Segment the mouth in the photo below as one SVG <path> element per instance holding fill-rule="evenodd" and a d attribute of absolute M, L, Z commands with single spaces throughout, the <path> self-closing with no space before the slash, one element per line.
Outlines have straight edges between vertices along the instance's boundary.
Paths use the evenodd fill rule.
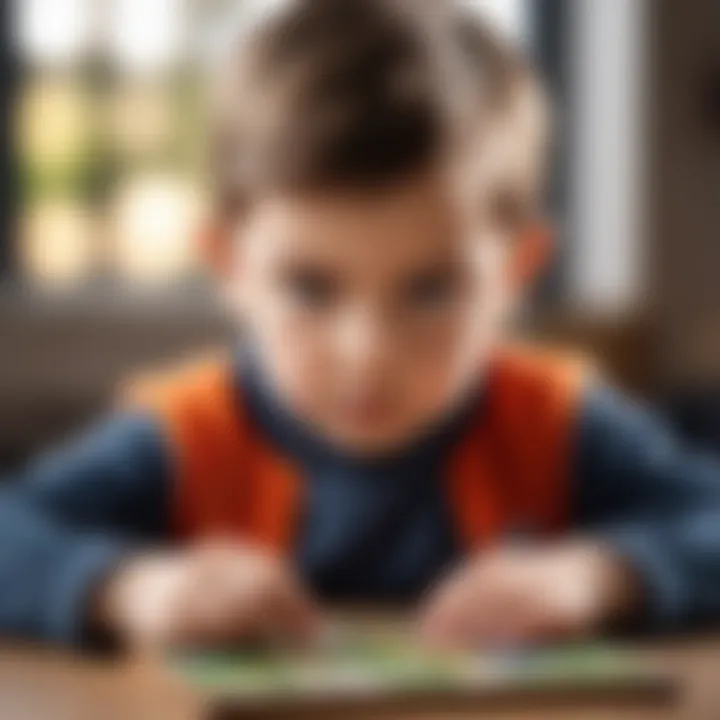
<path fill-rule="evenodd" d="M 352 425 L 364 427 L 375 427 L 387 424 L 396 415 L 395 403 L 385 394 L 377 393 L 356 398 L 344 403 L 342 407 L 342 414 Z"/>

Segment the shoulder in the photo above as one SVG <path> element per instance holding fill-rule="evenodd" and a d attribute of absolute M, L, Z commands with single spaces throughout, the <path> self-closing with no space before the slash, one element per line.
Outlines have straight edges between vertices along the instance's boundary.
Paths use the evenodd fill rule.
<path fill-rule="evenodd" d="M 167 366 L 135 374 L 121 385 L 116 400 L 123 410 L 143 411 L 155 417 L 173 446 L 189 452 L 192 447 L 205 454 L 205 447 L 235 444 L 238 437 L 246 434 L 247 423 L 238 378 L 237 367 L 233 354 L 226 351 L 216 351 Z"/>
<path fill-rule="evenodd" d="M 580 407 L 587 387 L 591 384 L 596 373 L 593 363 L 580 353 L 538 345 L 513 345 L 501 348 L 495 353 L 488 370 L 487 384 L 490 401 L 507 407 L 508 411 L 526 409 L 530 407 L 554 409 L 564 408 L 568 411 Z"/>
<path fill-rule="evenodd" d="M 121 382 L 116 395 L 116 403 L 120 408 L 162 410 L 190 406 L 198 408 L 217 402 L 221 399 L 232 396 L 236 388 L 235 367 L 230 353 L 218 350 L 209 352 L 202 355 L 168 364 L 144 369 L 132 374 Z"/>
<path fill-rule="evenodd" d="M 578 438 L 578 452 L 580 457 L 588 460 L 587 465 L 595 465 L 617 460 L 619 464 L 627 463 L 628 459 L 635 456 L 641 456 L 648 459 L 652 454 L 660 464 L 669 463 L 671 457 L 682 445 L 668 419 L 658 410 L 606 384 L 598 384 L 585 394 L 581 408 Z"/>

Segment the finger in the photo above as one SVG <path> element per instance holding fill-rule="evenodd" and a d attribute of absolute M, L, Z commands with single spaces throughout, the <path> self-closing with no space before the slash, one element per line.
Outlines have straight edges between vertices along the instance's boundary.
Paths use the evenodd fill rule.
<path fill-rule="evenodd" d="M 473 611 L 469 620 L 469 631 L 476 643 L 504 647 L 510 645 L 523 644 L 536 638 L 541 629 L 544 616 L 544 609 L 537 593 L 520 577 L 510 574 L 502 574 L 494 577 L 481 588 L 474 599 Z"/>
<path fill-rule="evenodd" d="M 247 552 L 239 552 L 231 548 L 214 547 L 204 548 L 194 572 L 189 575 L 185 594 L 184 619 L 187 642 L 201 646 L 220 645 L 257 640 L 261 636 L 263 611 L 262 603 L 257 602 L 258 584 L 263 582 L 262 578 L 268 576 L 267 564 L 262 556 Z"/>
<path fill-rule="evenodd" d="M 303 643 L 308 643 L 312 641 L 319 629 L 318 612 L 316 605 L 303 589 L 295 576 L 287 568 L 282 568 L 276 578 L 276 582 L 265 604 L 265 617 L 266 627 L 271 636 L 275 636 L 281 641 L 286 640 Z"/>
<path fill-rule="evenodd" d="M 216 583 L 193 583 L 193 587 L 188 587 L 182 599 L 175 622 L 174 632 L 178 643 L 185 647 L 207 647 L 229 641 L 229 629 L 231 625 L 228 620 L 229 612 L 228 588 L 225 584 Z"/>
<path fill-rule="evenodd" d="M 422 622 L 422 632 L 425 639 L 435 646 L 447 647 L 465 644 L 468 638 L 472 606 L 469 580 L 461 578 L 450 582 L 437 596 L 428 607 Z"/>
<path fill-rule="evenodd" d="M 514 642 L 524 629 L 526 624 L 533 614 L 535 598 L 523 575 L 516 572 L 505 562 L 489 562 L 462 577 L 447 588 L 445 596 L 440 599 L 429 622 L 431 637 L 442 642 L 465 647 L 476 647 L 482 644 L 503 645 Z"/>

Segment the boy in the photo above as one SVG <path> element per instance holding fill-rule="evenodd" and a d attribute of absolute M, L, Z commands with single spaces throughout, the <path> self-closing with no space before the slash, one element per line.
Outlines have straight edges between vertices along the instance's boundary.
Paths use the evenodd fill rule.
<path fill-rule="evenodd" d="M 216 222 L 208 247 L 232 308 L 243 323 L 243 351 L 129 384 L 123 412 L 78 444 L 38 462 L 5 490 L 0 505 L 0 627 L 4 634 L 70 644 L 108 636 L 133 645 L 212 644 L 279 636 L 289 641 L 311 638 L 322 618 L 316 600 L 420 600 L 419 628 L 430 641 L 457 643 L 560 639 L 629 620 L 666 628 L 720 610 L 720 466 L 681 448 L 650 417 L 590 379 L 579 363 L 505 346 L 506 326 L 530 279 L 538 271 L 547 243 L 540 202 L 547 120 L 538 84 L 523 60 L 459 5 L 395 0 L 296 0 L 267 14 L 235 53 L 220 81 L 214 130 Z"/>

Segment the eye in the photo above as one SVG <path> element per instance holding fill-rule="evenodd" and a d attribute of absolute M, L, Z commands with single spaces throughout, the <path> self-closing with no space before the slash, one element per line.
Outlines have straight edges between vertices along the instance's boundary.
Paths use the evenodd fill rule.
<path fill-rule="evenodd" d="M 286 289 L 295 301 L 308 308 L 315 309 L 320 309 L 330 306 L 337 299 L 338 291 L 337 284 L 333 278 L 322 272 L 309 269 L 296 269 L 287 273 L 284 279 Z"/>
<path fill-rule="evenodd" d="M 407 300 L 414 310 L 434 310 L 443 308 L 456 298 L 459 287 L 458 280 L 454 273 L 447 271 L 440 271 L 418 276 L 409 284 L 407 292 Z"/>

